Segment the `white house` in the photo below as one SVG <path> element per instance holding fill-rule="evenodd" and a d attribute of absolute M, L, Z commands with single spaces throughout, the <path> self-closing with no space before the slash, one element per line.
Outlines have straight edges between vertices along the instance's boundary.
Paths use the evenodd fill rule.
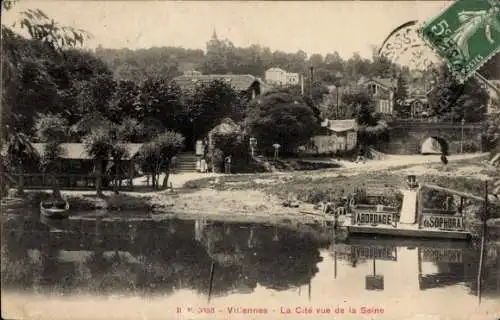
<path fill-rule="evenodd" d="M 357 145 L 357 131 L 358 127 L 355 119 L 339 120 L 331 120 L 325 119 L 321 125 L 324 129 L 324 133 L 320 135 L 313 137 L 310 142 L 306 147 L 306 152 L 309 153 L 323 154 L 352 151 Z"/>
<path fill-rule="evenodd" d="M 299 84 L 300 77 L 298 73 L 290 73 L 280 68 L 274 67 L 269 69 L 265 73 L 265 79 L 266 83 L 280 86 L 295 85 Z"/>

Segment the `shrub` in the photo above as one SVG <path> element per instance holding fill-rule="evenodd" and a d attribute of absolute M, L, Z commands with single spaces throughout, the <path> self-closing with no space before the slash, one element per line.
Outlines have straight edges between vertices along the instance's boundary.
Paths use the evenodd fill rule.
<path fill-rule="evenodd" d="M 470 142 L 465 142 L 463 146 L 463 151 L 467 153 L 474 153 L 479 151 L 479 149 L 474 143 Z"/>
<path fill-rule="evenodd" d="M 152 199 L 149 197 L 133 197 L 125 195 L 113 195 L 106 199 L 107 211 L 126 211 L 128 210 L 133 211 L 138 210 L 147 212 L 152 210 L 152 205 L 150 201 Z"/>

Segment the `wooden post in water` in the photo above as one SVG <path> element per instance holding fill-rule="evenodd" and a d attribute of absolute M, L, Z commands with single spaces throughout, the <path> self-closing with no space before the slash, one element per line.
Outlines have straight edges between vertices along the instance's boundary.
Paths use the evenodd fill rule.
<path fill-rule="evenodd" d="M 375 277 L 376 273 L 376 260 L 374 256 L 373 261 L 373 274 Z"/>
<path fill-rule="evenodd" d="M 484 211 L 482 215 L 483 223 L 481 242 L 480 257 L 478 270 L 477 283 L 478 297 L 479 305 L 481 302 L 481 296 L 482 274 L 483 264 L 485 245 L 485 240 L 487 227 L 488 211 L 488 181 L 485 181 L 485 200 Z"/>
<path fill-rule="evenodd" d="M 208 299 L 208 303 L 210 303 L 211 296 L 213 285 L 213 281 L 214 273 L 215 263 L 212 263 L 211 267 L 210 276 L 209 284 Z"/>
<path fill-rule="evenodd" d="M 308 299 L 310 302 L 311 298 L 311 280 L 310 278 L 308 285 Z"/>
<path fill-rule="evenodd" d="M 336 279 L 337 275 L 337 254 L 338 253 L 334 252 L 334 279 Z"/>

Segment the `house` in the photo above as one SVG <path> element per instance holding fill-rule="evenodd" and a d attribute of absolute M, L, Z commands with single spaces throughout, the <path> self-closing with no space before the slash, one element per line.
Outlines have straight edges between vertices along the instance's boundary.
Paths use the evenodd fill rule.
<path fill-rule="evenodd" d="M 389 78 L 372 77 L 367 79 L 361 79 L 359 84 L 366 89 L 372 94 L 375 104 L 375 112 L 383 114 L 393 114 L 394 110 L 394 95 L 396 87 L 396 80 Z"/>
<path fill-rule="evenodd" d="M 64 188 L 92 187 L 95 180 L 94 176 L 94 160 L 86 151 L 83 143 L 62 143 L 60 146 L 62 151 L 60 155 L 60 164 L 59 185 Z M 132 179 L 135 173 L 135 166 L 138 154 L 142 144 L 140 143 L 126 143 L 121 145 L 126 149 L 126 154 L 124 158 L 119 161 L 118 174 L 122 179 L 128 179 L 131 187 L 132 185 Z M 114 176 L 116 167 L 112 159 L 105 159 L 108 163 L 103 174 Z M 44 153 L 46 143 L 32 143 L 32 145 L 41 157 Z M 43 181 L 27 181 L 25 185 L 42 186 L 47 184 Z M 44 179 L 41 175 L 39 178 Z"/>
<path fill-rule="evenodd" d="M 488 86 L 486 86 L 486 88 L 489 94 L 489 98 L 487 108 L 487 113 L 490 114 L 496 114 L 500 113 L 500 80 L 489 80 L 490 83 L 497 88 L 498 88 L 498 90 L 494 90 L 494 89 Z"/>
<path fill-rule="evenodd" d="M 208 84 L 213 81 L 218 80 L 225 81 L 239 93 L 245 96 L 249 99 L 252 99 L 270 89 L 268 85 L 262 80 L 252 75 L 246 74 L 239 75 L 239 74 L 218 75 L 212 74 L 208 75 L 204 75 L 197 71 L 187 71 L 181 76 L 175 77 L 173 80 L 183 91 L 194 90 L 198 84 Z"/>
<path fill-rule="evenodd" d="M 290 73 L 280 68 L 274 67 L 269 69 L 265 73 L 265 81 L 269 84 L 282 86 L 299 85 L 300 77 L 298 73 Z"/>
<path fill-rule="evenodd" d="M 306 147 L 306 152 L 319 154 L 340 153 L 351 151 L 357 147 L 357 132 L 358 126 L 355 119 L 341 120 L 329 120 L 327 119 L 322 122 L 323 134 L 313 137 L 310 142 Z"/>

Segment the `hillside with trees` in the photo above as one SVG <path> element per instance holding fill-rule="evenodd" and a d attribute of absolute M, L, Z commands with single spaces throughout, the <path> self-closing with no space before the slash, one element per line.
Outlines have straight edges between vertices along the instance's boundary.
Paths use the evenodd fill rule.
<path fill-rule="evenodd" d="M 374 52 L 370 60 L 355 53 L 345 61 L 337 52 L 308 55 L 303 51 L 288 53 L 254 45 L 245 48 L 237 47 L 229 40 L 220 40 L 216 34 L 207 42 L 206 51 L 169 47 L 135 50 L 98 48 L 93 52 L 79 48 L 88 36 L 84 31 L 58 25 L 40 10 L 28 10 L 22 14 L 21 25 L 28 31 L 29 37 L 24 37 L 2 24 L 2 71 L 2 143 L 6 142 L 9 156 L 2 160 L 9 162 L 9 158 L 20 160 L 17 164 L 29 159 L 30 148 L 26 141 L 54 141 L 44 158 L 48 161 L 46 170 L 52 171 L 50 162 L 57 158 L 57 145 L 64 142 L 84 142 L 96 159 L 122 152 L 112 147 L 111 143 L 138 142 L 158 142 L 146 145 L 152 150 L 143 150 L 143 154 L 165 150 L 181 150 L 183 145 L 191 149 L 195 140 L 203 138 L 224 119 L 229 118 L 246 127 L 247 133 L 262 137 L 273 137 L 267 146 L 278 141 L 285 149 L 292 149 L 315 134 L 316 125 L 325 113 L 322 109 L 323 96 L 328 92 L 327 85 L 336 84 L 344 85 L 357 81 L 362 77 L 377 77 L 398 79 L 397 95 L 400 99 L 406 97 L 410 70 L 397 66 Z M 186 70 L 198 70 L 205 74 L 251 74 L 261 78 L 269 67 L 280 67 L 288 71 L 307 75 L 304 96 L 298 86 L 283 92 L 272 92 L 252 102 L 242 100 L 240 94 L 228 83 L 221 81 L 198 85 L 192 90 L 182 90 L 172 79 Z M 430 98 L 435 115 L 443 119 L 456 121 L 464 117 L 468 121 L 483 120 L 486 92 L 472 79 L 464 85 L 456 85 L 442 69 L 437 72 L 435 88 Z M 364 94 L 343 97 L 342 102 L 350 111 L 344 116 L 363 118 L 362 112 L 373 107 Z M 483 75 L 493 76 L 499 59 L 498 55 L 483 67 Z M 456 92 L 443 104 L 441 100 L 446 92 Z M 48 129 L 55 124 L 60 125 L 64 134 Z M 8 10 L 13 2 L 3 1 L 3 9 Z M 288 126 L 295 128 L 287 134 Z M 310 67 L 314 70 L 311 80 Z M 367 126 L 378 126 L 376 122 Z"/>

